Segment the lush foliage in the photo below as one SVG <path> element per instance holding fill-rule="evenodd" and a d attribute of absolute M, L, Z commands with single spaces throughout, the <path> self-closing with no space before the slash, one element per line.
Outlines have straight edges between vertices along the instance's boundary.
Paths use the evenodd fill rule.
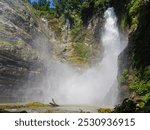
<path fill-rule="evenodd" d="M 53 0 L 53 2 L 55 6 L 56 7 L 52 9 L 48 7 L 50 3 L 46 0 L 38 0 L 38 2 L 31 3 L 36 10 L 35 13 L 39 16 L 43 18 L 43 17 L 47 19 L 50 26 L 55 33 L 57 39 L 61 39 L 63 34 L 62 28 L 69 20 L 69 36 L 71 40 L 70 40 L 73 44 L 72 43 L 72 48 L 73 52 L 70 59 L 75 59 L 76 62 L 84 63 L 88 61 L 89 56 L 90 58 L 90 54 L 92 55 L 90 46 L 85 45 L 84 42 L 86 36 L 90 34 L 90 30 L 89 33 L 87 29 L 86 29 L 89 22 L 95 15 L 98 15 L 103 13 L 105 9 L 104 6 L 109 0 Z M 93 44 L 90 42 L 89 40 L 89 44 Z"/>
<path fill-rule="evenodd" d="M 128 70 L 126 69 L 122 72 L 121 77 L 121 83 L 123 84 L 127 84 L 127 81 L 129 77 L 128 72 Z"/>
<path fill-rule="evenodd" d="M 110 0 L 71 0 L 73 1 L 67 0 L 54 0 L 54 2 L 56 6 L 56 10 L 59 15 L 65 15 L 65 18 L 67 18 L 73 23 L 71 24 L 76 24 L 76 22 L 82 23 L 82 21 L 85 25 L 91 17 L 95 14 L 100 13 L 101 9 L 102 6 L 103 8 L 104 3 L 108 2 Z M 81 21 L 76 21 L 76 17 L 80 18 Z"/>
<path fill-rule="evenodd" d="M 134 73 L 135 77 L 134 75 L 133 79 L 129 84 L 129 88 L 134 91 L 139 95 L 141 96 L 145 96 L 147 97 L 150 93 L 150 66 L 146 68 L 144 68 L 146 69 L 141 71 L 143 72 L 138 72 L 137 70 L 135 75 Z M 144 98 L 147 99 L 149 98 Z"/>
<path fill-rule="evenodd" d="M 46 0 L 38 0 L 37 2 L 35 1 L 33 2 L 29 1 L 33 6 L 35 9 L 42 11 L 48 11 L 50 6 L 50 1 Z"/>
<path fill-rule="evenodd" d="M 121 78 L 122 83 L 128 86 L 132 96 L 136 99 L 136 98 L 140 98 L 145 101 L 145 106 L 150 100 L 150 50 L 150 44 L 149 46 L 150 40 L 150 14 L 150 1 L 148 0 L 111 0 L 113 4 L 115 7 L 117 14 L 119 17 L 119 22 L 122 29 L 122 30 L 126 30 L 130 33 L 129 38 L 129 49 L 130 53 L 129 62 L 132 67 L 127 71 L 128 70 L 123 71 Z"/>
<path fill-rule="evenodd" d="M 86 24 L 90 18 L 91 19 L 95 14 L 101 13 L 104 6 L 109 0 L 71 0 L 53 0 L 53 2 L 55 6 L 55 14 L 60 17 L 63 15 L 66 18 L 64 19 L 69 19 L 70 23 L 74 26 L 78 26 L 82 24 L 82 23 Z M 49 11 L 50 9 L 50 1 L 48 0 L 39 0 L 36 2 L 32 2 L 33 7 L 38 10 L 43 11 Z"/>
<path fill-rule="evenodd" d="M 137 0 L 139 1 L 132 0 L 131 3 L 129 11 L 129 14 L 131 18 L 131 30 L 133 30 L 133 38 L 132 43 L 133 41 L 134 50 L 132 53 L 132 62 L 134 66 L 136 69 L 137 74 L 133 81 L 132 82 L 129 87 L 131 90 L 136 91 L 138 95 L 145 96 L 143 97 L 148 100 L 148 98 L 145 98 L 145 97 L 149 97 L 146 95 L 149 95 L 150 91 L 150 50 L 149 52 L 150 46 L 149 47 L 150 37 L 149 29 L 150 25 L 150 16 L 149 18 L 150 10 L 150 1 L 145 1 Z"/>

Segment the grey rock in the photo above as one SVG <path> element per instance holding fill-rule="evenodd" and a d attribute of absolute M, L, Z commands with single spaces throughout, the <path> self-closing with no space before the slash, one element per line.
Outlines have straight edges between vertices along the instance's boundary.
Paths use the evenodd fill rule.
<path fill-rule="evenodd" d="M 39 51 L 38 46 L 40 49 L 39 43 L 38 42 L 34 42 L 37 37 L 40 36 L 41 38 L 49 40 L 46 36 L 46 35 L 41 28 L 40 22 L 38 18 L 32 13 L 30 5 L 28 4 L 26 0 L 1 0 L 0 3 L 0 102 L 6 101 L 7 102 L 11 102 L 14 98 L 10 96 L 13 96 L 15 92 L 18 88 L 23 86 L 29 79 L 29 75 L 30 77 L 30 82 L 37 82 L 42 69 L 42 62 L 39 57 Z M 16 95 L 16 97 L 18 96 L 18 99 L 20 95 L 17 95 Z"/>

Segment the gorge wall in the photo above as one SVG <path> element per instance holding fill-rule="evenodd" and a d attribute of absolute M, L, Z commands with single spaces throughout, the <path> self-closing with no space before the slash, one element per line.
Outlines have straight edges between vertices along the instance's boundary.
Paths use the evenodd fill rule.
<path fill-rule="evenodd" d="M 36 17 L 33 13 L 29 8 L 30 6 L 28 2 L 26 1 L 14 0 L 16 1 L 6 0 L 1 0 L 0 3 L 0 93 L 0 100 L 2 103 L 4 98 L 7 103 L 7 100 L 16 100 L 17 96 L 16 98 L 11 96 L 17 89 L 27 82 L 29 74 L 30 75 L 30 80 L 34 83 L 37 76 L 40 73 L 42 64 L 38 55 L 38 50 L 37 45 L 38 47 L 37 43 L 33 41 L 38 37 L 49 40 L 48 39 L 44 33 L 43 33 L 41 28 L 40 28 L 38 19 Z"/>
<path fill-rule="evenodd" d="M 80 67 L 85 65 L 87 68 L 95 63 L 104 50 L 100 43 L 100 30 L 104 21 L 102 17 L 105 9 L 109 6 L 113 6 L 118 17 L 119 21 L 120 29 L 129 34 L 129 43 L 127 48 L 120 56 L 121 70 L 120 77 L 122 78 L 120 82 L 126 88 L 122 91 L 130 91 L 132 97 L 137 98 L 141 97 L 147 102 L 150 98 L 150 50 L 149 52 L 150 44 L 150 0 L 105 0 L 101 2 L 93 1 L 87 6 L 85 6 L 81 14 L 76 13 L 76 9 L 70 16 L 72 20 L 68 19 L 59 18 L 52 18 L 46 15 L 39 15 L 37 11 L 30 6 L 27 0 L 1 0 L 0 3 L 0 92 L 0 99 L 2 102 L 4 98 L 9 100 L 14 98 L 9 94 L 15 95 L 15 91 L 18 90 L 21 86 L 28 87 L 23 85 L 28 81 L 32 84 L 39 81 L 40 75 L 46 71 L 43 64 L 43 60 L 47 57 L 51 58 L 51 57 L 55 58 L 60 62 L 65 62 L 72 63 Z M 40 54 L 46 50 L 47 55 Z M 72 21 L 73 19 L 76 24 L 72 26 Z M 86 14 L 89 14 L 88 18 Z M 43 46 L 47 46 L 44 49 Z"/>
<path fill-rule="evenodd" d="M 123 85 L 128 87 L 131 93 L 130 92 L 131 97 L 137 99 L 142 97 L 142 98 L 145 102 L 149 101 L 150 97 L 150 92 L 149 94 L 150 86 L 150 50 L 149 52 L 150 46 L 150 1 L 148 0 L 122 0 L 118 1 L 116 0 L 112 0 L 112 3 L 114 6 L 118 15 L 119 19 L 120 28 L 124 30 L 127 30 L 129 34 L 129 41 L 128 48 L 123 52 L 127 55 L 125 55 L 121 58 L 125 60 L 127 64 L 123 64 L 124 72 L 122 72 L 124 76 L 123 80 Z"/>
<path fill-rule="evenodd" d="M 44 14 L 42 17 L 38 15 L 36 10 L 29 4 L 27 0 L 17 0 L 13 1 L 9 0 L 1 0 L 0 3 L 0 91 L 3 93 L 0 93 L 0 102 L 19 102 L 23 99 L 20 100 L 24 92 L 17 92 L 21 90 L 20 89 L 24 90 L 31 86 L 36 86 L 41 78 L 41 76 L 46 71 L 44 63 L 47 58 L 55 58 L 61 62 L 71 62 L 77 65 L 81 65 L 87 62 L 93 62 L 90 60 L 95 60 L 97 59 L 92 57 L 99 53 L 98 51 L 92 49 L 94 45 L 96 49 L 99 45 L 93 43 L 99 43 L 99 36 L 100 34 L 99 29 L 102 24 L 102 19 L 95 16 L 95 19 L 91 20 L 86 28 L 81 28 L 81 33 L 76 38 L 70 35 L 71 31 L 68 27 L 70 23 L 62 23 L 56 19 L 51 20 L 47 20 L 47 18 Z M 74 45 L 74 43 L 79 43 L 77 44 L 81 49 Z M 91 56 L 88 60 L 86 59 Z M 29 84 L 31 85 L 24 85 Z"/>

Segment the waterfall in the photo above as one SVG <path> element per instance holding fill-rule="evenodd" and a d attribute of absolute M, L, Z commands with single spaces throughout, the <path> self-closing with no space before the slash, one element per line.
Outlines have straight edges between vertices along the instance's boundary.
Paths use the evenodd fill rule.
<path fill-rule="evenodd" d="M 42 101 L 47 102 L 51 101 L 52 97 L 57 102 L 60 104 L 73 104 L 92 105 L 104 107 L 112 107 L 117 104 L 118 94 L 118 92 L 119 94 L 117 77 L 118 73 L 118 57 L 125 47 L 127 43 L 122 40 L 121 39 L 121 35 L 119 32 L 117 25 L 117 18 L 114 12 L 114 8 L 109 8 L 105 11 L 104 15 L 105 21 L 101 37 L 101 42 L 103 46 L 104 50 L 102 59 L 100 59 L 99 63 L 93 67 L 83 72 L 79 72 L 74 69 L 71 65 L 61 63 L 57 63 L 52 61 L 47 61 L 46 66 L 47 64 L 48 71 L 47 75 L 44 76 L 44 79 L 39 88 L 37 87 L 43 94 L 42 94 L 37 97 L 36 93 L 35 95 L 35 99 L 38 100 Z M 34 93 L 31 89 L 26 92 L 26 95 L 32 95 L 32 98 L 34 98 Z"/>

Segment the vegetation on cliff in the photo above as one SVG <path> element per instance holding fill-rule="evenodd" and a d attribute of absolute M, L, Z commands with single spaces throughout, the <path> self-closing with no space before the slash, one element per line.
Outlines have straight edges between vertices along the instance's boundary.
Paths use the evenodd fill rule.
<path fill-rule="evenodd" d="M 17 75 L 21 78 L 21 74 L 27 75 L 27 69 L 31 68 L 30 64 L 38 60 L 38 58 L 34 50 L 34 45 L 31 44 L 34 36 L 39 30 L 39 35 L 41 35 L 38 23 L 36 19 L 32 13 L 36 14 L 38 18 L 39 16 L 46 23 L 48 23 L 48 28 L 51 28 L 55 33 L 55 38 L 61 42 L 63 42 L 65 46 L 59 54 L 65 56 L 70 62 L 74 62 L 78 64 L 84 64 L 88 62 L 90 57 L 91 59 L 99 52 L 95 50 L 98 47 L 96 43 L 99 43 L 99 40 L 96 40 L 96 33 L 99 37 L 99 25 L 103 23 L 103 19 L 98 19 L 100 15 L 102 18 L 103 13 L 107 7 L 113 5 L 118 16 L 120 28 L 125 31 L 128 31 L 129 35 L 129 55 L 128 59 L 129 65 L 122 73 L 121 80 L 123 85 L 127 85 L 130 91 L 131 99 L 125 99 L 122 104 L 116 106 L 114 112 L 129 112 L 148 111 L 141 109 L 145 105 L 144 109 L 149 106 L 150 98 L 150 0 L 71 0 L 53 0 L 54 4 L 54 8 L 50 8 L 50 1 L 44 0 L 38 0 L 38 2 L 32 3 L 33 9 L 28 3 L 23 3 L 32 10 L 28 11 L 25 9 L 19 9 L 19 11 L 10 4 L 5 14 L 7 19 L 10 23 L 6 22 L 4 17 L 3 20 L 4 20 L 0 25 L 1 28 L 0 31 L 4 33 L 1 35 L 0 46 L 0 55 L 2 58 L 1 62 L 3 69 L 0 70 L 2 75 L 8 80 L 8 76 Z M 98 112 L 112 112 L 112 110 L 100 108 Z M 19 66 L 20 70 L 16 68 L 12 69 L 10 66 Z M 9 24 L 4 28 L 3 23 Z M 14 15 L 11 11 L 12 7 L 14 10 Z M 13 55 L 13 59 L 11 55 L 7 55 L 11 52 Z M 31 61 L 26 66 L 25 62 Z M 10 38 L 5 41 L 5 37 Z M 8 81 L 4 83 L 7 86 Z M 10 67 L 8 70 L 5 66 Z M 10 41 L 13 39 L 15 41 Z M 28 0 L 30 3 L 32 2 Z"/>
<path fill-rule="evenodd" d="M 86 32 L 87 33 L 86 29 L 88 25 L 90 20 L 94 18 L 93 16 L 101 16 L 108 5 L 111 5 L 115 7 L 115 10 L 119 18 L 119 24 L 121 29 L 129 32 L 129 57 L 128 61 L 130 65 L 123 72 L 121 77 L 122 83 L 127 85 L 129 88 L 131 93 L 131 97 L 137 98 L 138 97 L 142 98 L 146 104 L 150 98 L 150 50 L 149 52 L 150 46 L 149 44 L 150 40 L 150 16 L 149 18 L 150 10 L 150 1 L 146 0 L 91 0 L 77 1 L 79 0 L 72 1 L 64 0 L 60 1 L 58 0 L 54 0 L 55 9 L 48 9 L 49 3 L 45 0 L 45 4 L 39 7 L 34 5 L 35 9 L 42 11 L 49 11 L 49 14 L 51 14 L 51 18 L 53 17 L 61 20 L 62 25 L 69 19 L 70 27 L 71 31 L 72 41 L 77 44 L 73 44 L 74 51 L 73 55 L 77 55 L 81 61 L 87 60 L 89 56 L 89 48 L 83 44 L 85 42 L 84 38 L 87 35 L 84 33 L 81 36 L 83 37 L 78 37 L 78 33 Z M 39 0 L 39 4 L 42 0 Z M 45 9 L 42 8 L 45 7 Z"/>
<path fill-rule="evenodd" d="M 96 56 L 98 51 L 93 51 L 98 49 L 99 47 L 100 45 L 96 43 L 99 43 L 99 31 L 97 27 L 99 23 L 102 24 L 102 20 L 98 20 L 100 15 L 100 18 L 102 18 L 103 13 L 105 9 L 105 5 L 107 4 L 109 0 L 88 0 L 82 1 L 77 0 L 73 1 L 65 0 L 58 1 L 60 0 L 53 0 L 54 8 L 48 8 L 50 4 L 50 2 L 46 0 L 37 0 L 37 2 L 33 2 L 32 4 L 34 8 L 34 13 L 42 18 L 44 18 L 48 20 L 49 29 L 50 27 L 55 32 L 56 40 L 58 40 L 58 38 L 61 43 L 66 43 L 62 53 L 60 55 L 65 54 L 65 60 L 66 60 L 73 63 L 79 64 L 83 64 L 87 63 L 92 59 L 90 58 Z"/>
<path fill-rule="evenodd" d="M 136 101 L 136 98 L 142 98 L 146 104 L 150 99 L 150 48 L 150 1 L 148 0 L 122 0 L 118 1 L 116 0 L 112 0 L 112 2 L 115 7 L 117 13 L 119 17 L 119 21 L 120 25 L 123 30 L 128 30 L 129 34 L 129 48 L 128 46 L 129 52 L 129 56 L 128 60 L 129 64 L 128 69 L 123 71 L 122 78 L 123 84 L 125 83 L 129 88 L 131 93 L 131 97 L 135 99 Z"/>

